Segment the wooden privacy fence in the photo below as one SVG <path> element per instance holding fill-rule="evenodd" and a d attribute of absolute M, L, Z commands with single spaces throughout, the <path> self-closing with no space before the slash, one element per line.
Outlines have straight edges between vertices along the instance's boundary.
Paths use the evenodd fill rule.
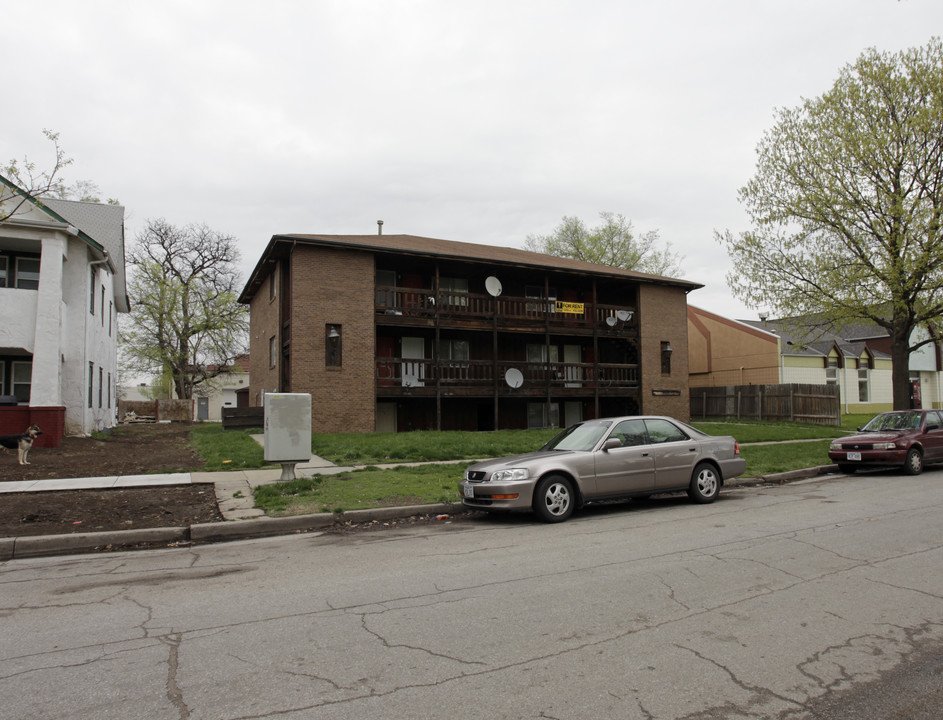
<path fill-rule="evenodd" d="M 750 419 L 792 421 L 831 425 L 841 425 L 839 389 L 838 385 L 780 384 L 776 385 L 751 385 L 690 388 L 690 406 L 692 418 Z"/>
<path fill-rule="evenodd" d="M 264 428 L 264 407 L 224 407 L 221 412 L 222 418 L 222 430 L 256 428 Z"/>

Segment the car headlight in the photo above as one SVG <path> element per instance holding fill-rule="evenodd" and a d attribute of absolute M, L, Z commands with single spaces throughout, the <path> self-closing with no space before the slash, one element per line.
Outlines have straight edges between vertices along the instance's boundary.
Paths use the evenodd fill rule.
<path fill-rule="evenodd" d="M 490 478 L 492 482 L 501 482 L 526 480 L 528 477 L 528 470 L 525 468 L 515 468 L 513 469 L 496 471 Z"/>
<path fill-rule="evenodd" d="M 839 450 L 841 449 L 841 445 L 840 441 L 834 441 L 830 443 L 830 450 L 834 451 Z"/>
<path fill-rule="evenodd" d="M 873 444 L 873 449 L 878 450 L 891 450 L 896 447 L 896 443 L 892 442 L 879 442 Z"/>

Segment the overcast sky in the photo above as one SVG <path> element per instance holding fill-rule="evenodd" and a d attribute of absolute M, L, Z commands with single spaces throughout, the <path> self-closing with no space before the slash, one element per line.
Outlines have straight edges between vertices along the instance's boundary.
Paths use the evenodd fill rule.
<path fill-rule="evenodd" d="M 74 164 L 65 172 L 66 181 L 91 180 L 126 207 L 129 241 L 152 219 L 162 217 L 175 224 L 201 223 L 238 238 L 245 280 L 271 235 L 283 233 L 368 234 L 382 218 L 386 235 L 400 233 L 519 248 L 529 234 L 549 234 L 564 216 L 577 216 L 593 226 L 602 210 L 621 213 L 642 233 L 653 229 L 683 257 L 684 278 L 706 285 L 689 296 L 689 303 L 732 318 L 755 318 L 757 313 L 734 299 L 724 279 L 731 264 L 714 231 L 748 229 L 736 192 L 755 172 L 755 146 L 774 122 L 774 110 L 821 95 L 868 46 L 891 52 L 922 45 L 943 32 L 943 3 L 939 0 L 372 0 L 303 1 L 163 0 L 156 2 L 47 0 L 37 3 L 3 3 L 4 94 L 0 158 L 28 158 L 44 169 L 54 161 L 42 128 L 54 130 Z"/>

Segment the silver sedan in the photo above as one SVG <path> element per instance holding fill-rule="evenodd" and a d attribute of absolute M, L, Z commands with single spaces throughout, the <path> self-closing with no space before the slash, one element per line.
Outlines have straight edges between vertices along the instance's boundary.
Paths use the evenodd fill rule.
<path fill-rule="evenodd" d="M 629 416 L 585 421 L 567 428 L 538 451 L 476 463 L 468 468 L 459 486 L 465 506 L 488 511 L 531 510 L 545 522 L 560 522 L 569 518 L 576 509 L 586 503 L 613 498 L 635 497 L 685 490 L 694 502 L 709 503 L 716 498 L 725 479 L 738 476 L 745 471 L 745 461 L 740 457 L 738 442 L 731 436 L 710 436 L 673 418 L 657 416 Z"/>

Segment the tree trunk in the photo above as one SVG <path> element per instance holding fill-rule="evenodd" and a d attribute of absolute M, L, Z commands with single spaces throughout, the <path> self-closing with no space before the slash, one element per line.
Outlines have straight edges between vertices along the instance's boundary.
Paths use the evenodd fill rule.
<path fill-rule="evenodd" d="M 896 322 L 892 337 L 891 353 L 893 366 L 892 374 L 893 406 L 895 410 L 903 410 L 910 409 L 911 402 L 909 361 L 910 355 L 909 351 L 910 327 L 903 327 Z"/>

